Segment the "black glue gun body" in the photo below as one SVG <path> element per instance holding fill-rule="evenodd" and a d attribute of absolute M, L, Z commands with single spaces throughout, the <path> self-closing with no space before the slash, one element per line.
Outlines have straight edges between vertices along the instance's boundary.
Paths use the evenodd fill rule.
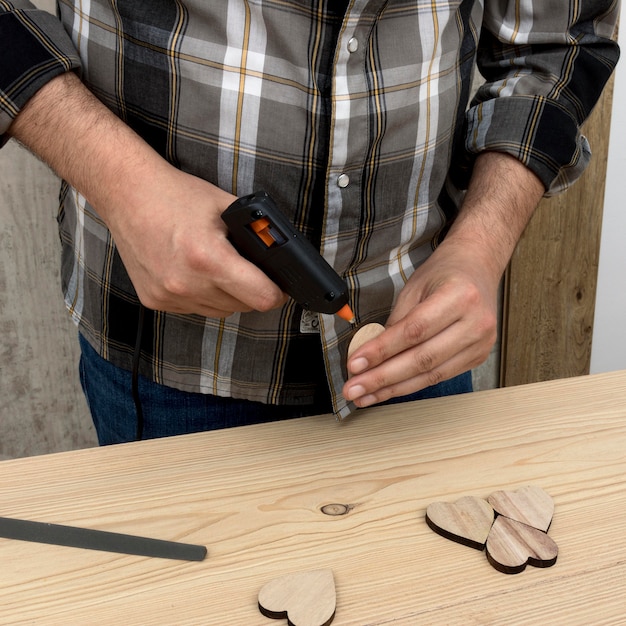
<path fill-rule="evenodd" d="M 298 232 L 265 191 L 258 192 L 239 198 L 224 211 L 221 217 L 228 227 L 230 241 L 240 254 L 258 267 L 286 293 L 307 310 L 329 314 L 336 313 L 348 321 L 352 321 L 354 317 L 348 305 L 348 292 L 346 284 L 302 233 Z"/>

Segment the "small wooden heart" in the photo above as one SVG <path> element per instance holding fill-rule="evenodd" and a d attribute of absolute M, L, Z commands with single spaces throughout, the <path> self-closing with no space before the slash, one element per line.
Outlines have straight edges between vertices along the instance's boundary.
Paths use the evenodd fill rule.
<path fill-rule="evenodd" d="M 426 520 L 430 528 L 439 534 L 449 539 L 480 550 L 484 548 L 490 530 L 494 521 L 494 511 L 491 505 L 482 499 L 471 496 L 465 496 L 453 503 L 437 502 L 428 505 L 426 513 Z"/>
<path fill-rule="evenodd" d="M 488 560 L 495 568 L 504 573 L 513 574 L 523 571 L 528 563 L 536 567 L 549 567 L 555 563 L 558 555 L 558 546 L 545 532 L 503 516 L 498 516 L 495 521 L 486 541 L 486 551 Z"/>
<path fill-rule="evenodd" d="M 353 336 L 349 345 L 347 353 L 348 358 L 360 347 L 365 343 L 381 334 L 385 329 L 385 327 L 377 323 L 370 323 L 359 328 Z"/>
<path fill-rule="evenodd" d="M 290 626 L 328 626 L 333 620 L 336 608 L 336 595 L 334 579 L 332 571 L 328 569 L 291 573 L 273 580 L 263 586 L 258 596 L 258 603 L 260 612 L 267 617 L 278 619 L 287 618 Z"/>
<path fill-rule="evenodd" d="M 554 502 L 551 496 L 538 486 L 528 486 L 514 491 L 498 491 L 488 496 L 488 501 L 498 514 L 540 530 L 547 532 L 550 526 L 554 513 Z"/>

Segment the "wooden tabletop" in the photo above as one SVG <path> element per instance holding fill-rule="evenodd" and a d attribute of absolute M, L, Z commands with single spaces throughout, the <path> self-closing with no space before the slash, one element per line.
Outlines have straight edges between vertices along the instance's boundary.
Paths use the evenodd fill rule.
<path fill-rule="evenodd" d="M 245 626 L 287 624 L 261 615 L 256 602 L 262 585 L 289 572 L 331 568 L 337 587 L 337 610 L 333 625 L 434 624 L 616 624 L 625 618 L 626 599 L 626 371 L 360 411 L 340 424 L 324 416 L 159 440 L 0 462 L 0 515 L 207 545 L 209 555 L 203 562 L 183 562 L 0 539 L 0 624 L 207 624 Z M 555 566 L 508 575 L 495 570 L 481 552 L 447 540 L 430 530 L 424 520 L 425 508 L 433 501 L 451 502 L 470 494 L 484 499 L 497 490 L 512 490 L 536 484 L 555 498 L 555 512 L 549 534 L 560 547 Z M 346 505 L 347 514 L 333 516 L 321 512 L 326 504 Z"/>

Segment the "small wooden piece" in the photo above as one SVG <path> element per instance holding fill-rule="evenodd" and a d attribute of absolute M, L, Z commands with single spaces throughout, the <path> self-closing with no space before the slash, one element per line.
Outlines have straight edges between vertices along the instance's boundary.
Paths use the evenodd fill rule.
<path fill-rule="evenodd" d="M 523 571 L 528 563 L 536 567 L 549 567 L 555 563 L 558 555 L 558 546 L 545 532 L 503 516 L 498 516 L 493 524 L 486 543 L 486 552 L 488 560 L 495 568 L 504 573 L 513 574 Z"/>
<path fill-rule="evenodd" d="M 349 345 L 347 354 L 348 358 L 360 347 L 365 343 L 381 334 L 385 329 L 385 327 L 377 323 L 371 323 L 363 326 L 356 331 Z"/>
<path fill-rule="evenodd" d="M 488 501 L 498 514 L 540 530 L 547 532 L 550 526 L 554 512 L 554 502 L 551 496 L 538 486 L 528 486 L 515 491 L 496 491 L 488 497 Z"/>
<path fill-rule="evenodd" d="M 264 586 L 259 593 L 258 600 L 259 609 L 263 615 L 270 618 L 281 619 L 287 618 L 290 626 L 328 626 L 333 620 L 336 608 L 336 596 L 334 578 L 330 569 L 291 573 L 271 581 Z"/>
<path fill-rule="evenodd" d="M 429 505 L 426 512 L 426 520 L 430 528 L 437 533 L 449 539 L 479 550 L 483 549 L 494 520 L 494 511 L 491 505 L 485 500 L 471 496 L 466 496 L 461 498 L 454 503 L 436 502 Z"/>
<path fill-rule="evenodd" d="M 515 491 L 498 491 L 489 496 L 488 501 L 470 496 L 463 497 L 453 504 L 438 502 L 429 505 L 426 512 L 426 522 L 432 530 L 449 539 L 480 550 L 485 546 L 488 560 L 499 571 L 511 574 L 522 572 L 529 563 L 536 567 L 549 567 L 555 563 L 558 555 L 558 546 L 547 534 L 554 512 L 554 503 L 550 495 L 538 487 L 530 486 Z"/>

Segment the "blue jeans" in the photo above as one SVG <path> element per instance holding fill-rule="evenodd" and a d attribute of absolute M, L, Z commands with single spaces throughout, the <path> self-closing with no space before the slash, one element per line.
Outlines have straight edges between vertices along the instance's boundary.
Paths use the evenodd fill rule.
<path fill-rule="evenodd" d="M 327 400 L 314 404 L 302 406 L 290 405 L 267 405 L 262 403 L 188 392 L 155 383 L 139 375 L 137 389 L 143 415 L 142 438 L 148 439 L 301 417 L 331 412 L 331 408 Z M 138 416 L 133 397 L 131 372 L 116 366 L 101 357 L 80 334 L 79 337 L 81 351 L 80 366 L 80 379 L 97 433 L 100 446 L 137 440 Z M 390 400 L 386 404 L 464 393 L 472 391 L 471 372 L 461 375 L 410 395 Z"/>

